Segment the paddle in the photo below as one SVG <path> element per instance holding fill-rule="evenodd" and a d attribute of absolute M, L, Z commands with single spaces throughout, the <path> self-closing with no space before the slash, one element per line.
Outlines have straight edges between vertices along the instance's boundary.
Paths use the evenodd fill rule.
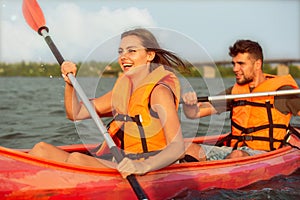
<path fill-rule="evenodd" d="M 300 89 L 292 89 L 290 90 L 282 90 L 266 92 L 248 93 L 244 94 L 226 95 L 209 96 L 197 97 L 198 102 L 219 101 L 222 100 L 228 100 L 242 98 L 262 97 L 265 96 L 279 96 L 296 94 L 300 94 Z M 183 103 L 183 100 L 181 100 L 180 103 Z"/>
<path fill-rule="evenodd" d="M 49 29 L 46 27 L 43 13 L 39 5 L 36 0 L 23 0 L 23 4 L 22 8 L 24 17 L 30 27 L 44 37 L 45 40 L 52 52 L 55 57 L 60 65 L 64 62 L 64 59 L 53 42 L 48 33 Z M 75 90 L 81 99 L 91 116 L 100 132 L 102 133 L 104 138 L 107 143 L 108 147 L 118 163 L 124 158 L 119 149 L 115 144 L 96 112 L 79 84 L 73 74 L 70 73 L 67 75 L 70 80 Z M 134 175 L 130 175 L 126 177 L 139 200 L 140 199 L 148 199 L 146 194 L 141 187 Z"/>
<path fill-rule="evenodd" d="M 269 92 L 264 92 L 250 93 L 244 94 L 228 95 L 224 95 L 205 97 L 197 97 L 198 102 L 213 101 L 224 100 L 228 100 L 242 98 L 262 97 L 265 96 L 279 96 L 295 94 L 300 94 L 300 89 L 294 89 L 292 90 L 281 90 Z"/>

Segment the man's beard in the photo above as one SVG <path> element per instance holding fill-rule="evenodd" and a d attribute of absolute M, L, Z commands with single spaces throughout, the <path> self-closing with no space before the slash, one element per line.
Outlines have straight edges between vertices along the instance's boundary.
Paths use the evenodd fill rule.
<path fill-rule="evenodd" d="M 246 78 L 246 77 L 241 81 L 236 80 L 236 83 L 239 85 L 245 85 L 251 83 L 253 80 L 253 78 Z"/>

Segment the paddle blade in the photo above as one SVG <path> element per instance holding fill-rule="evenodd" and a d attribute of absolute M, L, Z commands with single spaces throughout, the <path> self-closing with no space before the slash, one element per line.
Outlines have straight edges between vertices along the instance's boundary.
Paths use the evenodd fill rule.
<path fill-rule="evenodd" d="M 23 2 L 22 9 L 24 17 L 29 26 L 34 30 L 38 32 L 39 28 L 45 26 L 45 19 L 42 11 L 39 5 L 36 0 L 23 0 Z"/>

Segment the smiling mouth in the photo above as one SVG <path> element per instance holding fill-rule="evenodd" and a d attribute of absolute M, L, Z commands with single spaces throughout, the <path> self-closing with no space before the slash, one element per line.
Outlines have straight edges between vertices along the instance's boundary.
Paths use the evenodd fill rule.
<path fill-rule="evenodd" d="M 235 74 L 236 78 L 241 78 L 242 76 L 242 74 Z"/>
<path fill-rule="evenodd" d="M 132 64 L 123 64 L 124 69 L 128 69 L 132 67 Z"/>

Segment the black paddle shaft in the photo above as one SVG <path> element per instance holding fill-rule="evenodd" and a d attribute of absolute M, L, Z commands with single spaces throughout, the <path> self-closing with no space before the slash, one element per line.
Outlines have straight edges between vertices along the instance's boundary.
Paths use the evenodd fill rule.
<path fill-rule="evenodd" d="M 48 27 L 44 26 L 38 29 L 38 33 L 43 36 L 47 44 L 55 57 L 59 64 L 60 66 L 65 61 L 63 57 L 60 53 L 55 44 L 49 35 L 44 36 L 42 33 L 43 29 L 44 30 L 48 33 L 49 31 Z"/>

